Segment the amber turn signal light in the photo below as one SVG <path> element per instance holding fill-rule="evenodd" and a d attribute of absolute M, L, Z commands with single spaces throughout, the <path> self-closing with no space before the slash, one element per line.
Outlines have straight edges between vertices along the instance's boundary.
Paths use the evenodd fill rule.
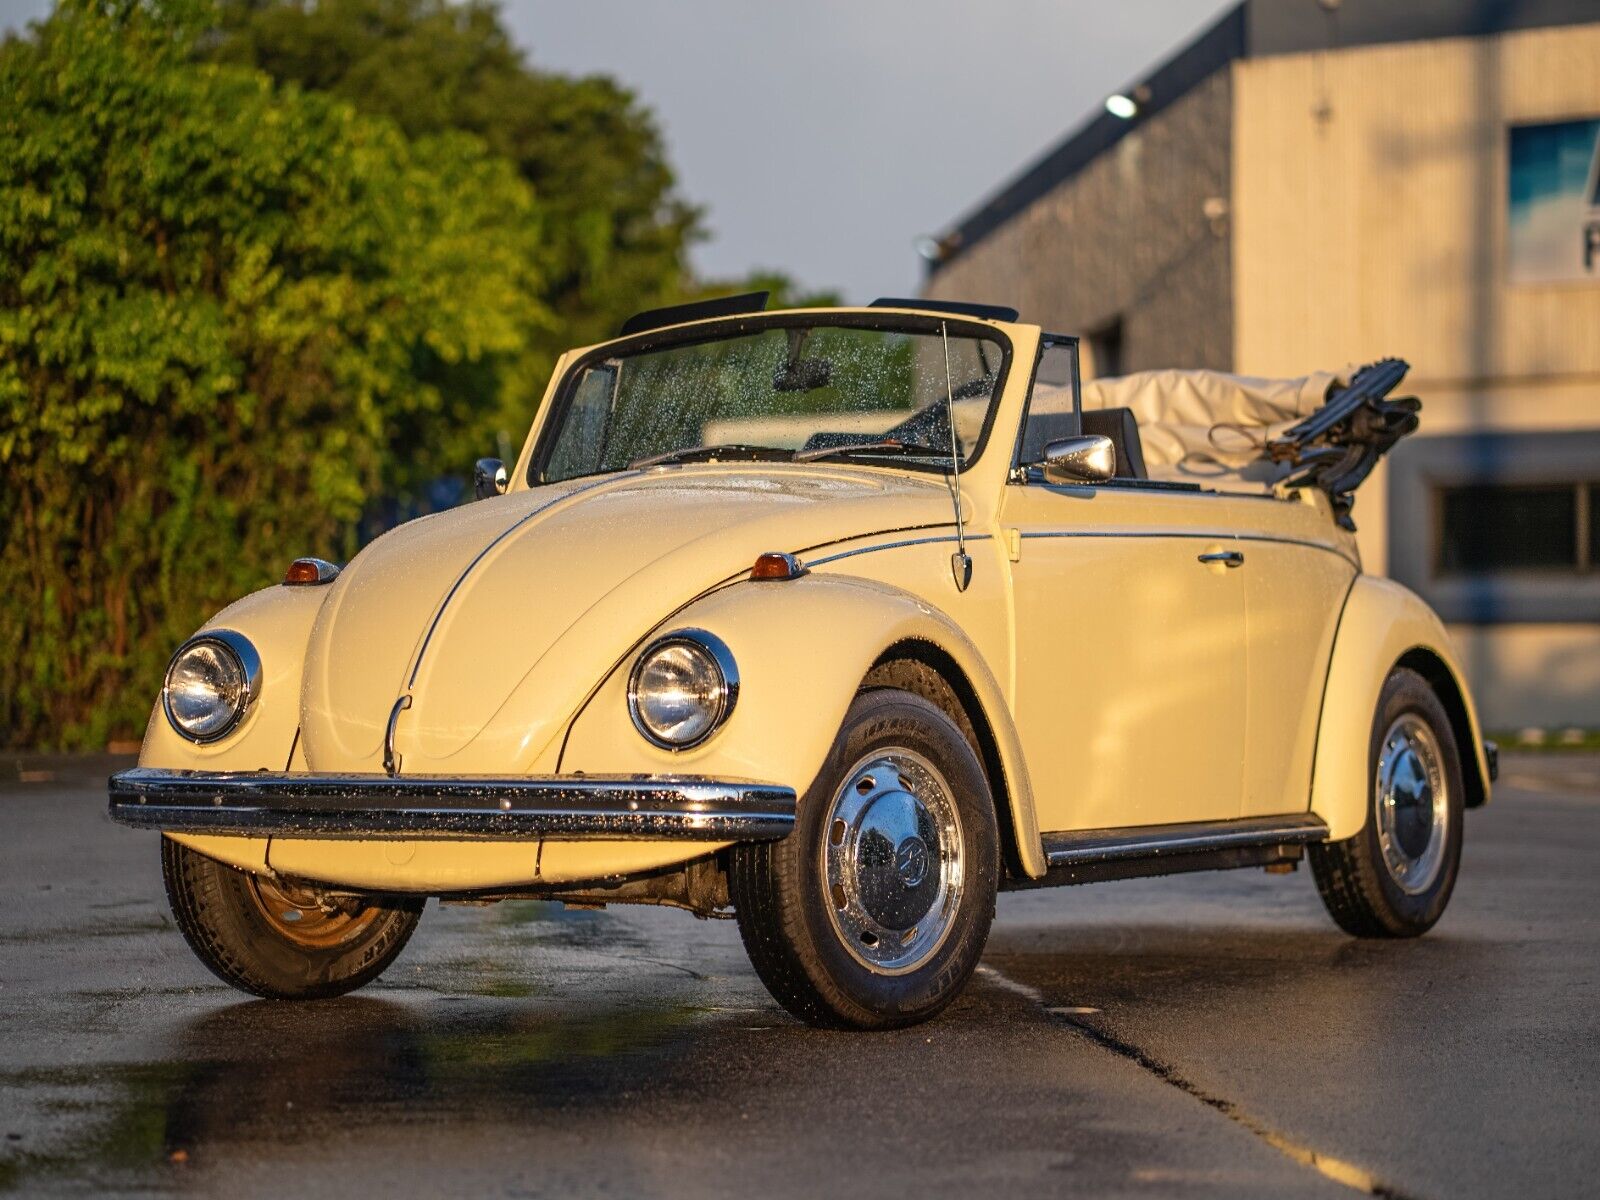
<path fill-rule="evenodd" d="M 293 561 L 288 568 L 283 581 L 285 585 L 318 585 L 332 582 L 340 572 L 340 567 L 332 563 L 316 558 L 301 558 Z"/>
<path fill-rule="evenodd" d="M 758 556 L 751 570 L 750 579 L 757 581 L 774 581 L 795 579 L 806 573 L 807 568 L 792 554 L 777 552 L 767 552 Z"/>

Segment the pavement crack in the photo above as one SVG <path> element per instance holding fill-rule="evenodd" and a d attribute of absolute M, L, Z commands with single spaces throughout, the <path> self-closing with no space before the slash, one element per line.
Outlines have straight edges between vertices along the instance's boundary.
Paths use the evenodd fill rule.
<path fill-rule="evenodd" d="M 1069 1007 L 1049 1005 L 1040 990 L 1012 979 L 990 965 L 980 965 L 977 971 L 996 985 L 1037 1005 L 1050 1019 L 1064 1024 L 1100 1047 L 1127 1060 L 1164 1083 L 1213 1109 L 1290 1159 L 1346 1187 L 1383 1200 L 1419 1200 L 1411 1194 L 1403 1192 L 1355 1164 L 1315 1150 L 1270 1127 L 1232 1101 L 1206 1091 L 1181 1074 L 1176 1068 L 1093 1024 Z"/>
<path fill-rule="evenodd" d="M 613 954 L 608 956 L 621 961 L 642 962 L 681 972 L 696 980 L 705 981 L 708 976 L 687 966 L 669 961 L 641 955 Z"/>

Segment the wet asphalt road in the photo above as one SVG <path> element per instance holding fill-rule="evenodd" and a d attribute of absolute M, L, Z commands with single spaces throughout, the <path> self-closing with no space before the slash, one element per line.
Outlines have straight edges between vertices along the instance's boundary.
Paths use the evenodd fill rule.
<path fill-rule="evenodd" d="M 384 980 L 351 998 L 302 1006 L 245 1000 L 193 961 L 165 911 L 154 836 L 112 827 L 93 781 L 0 785 L 0 1192 L 57 1194 L 623 1196 L 1005 1195 L 1534 1197 L 1600 1195 L 1600 758 L 1509 758 L 1494 807 L 1470 814 L 1463 878 L 1441 926 L 1418 943 L 1356 943 L 1325 919 L 1308 873 L 1232 872 L 1003 896 L 986 963 L 965 996 L 938 1022 L 886 1036 L 815 1033 L 770 1003 L 745 961 L 734 925 L 656 909 L 574 912 L 532 903 L 429 909 L 413 943 Z"/>

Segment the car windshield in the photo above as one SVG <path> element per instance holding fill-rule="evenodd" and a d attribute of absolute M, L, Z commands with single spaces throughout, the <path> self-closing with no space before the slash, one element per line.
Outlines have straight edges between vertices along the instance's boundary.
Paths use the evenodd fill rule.
<path fill-rule="evenodd" d="M 753 460 L 783 462 L 835 458 L 922 469 L 948 470 L 953 441 L 947 411 L 946 347 L 938 325 L 919 332 L 820 322 L 775 325 L 727 337 L 665 346 L 605 358 L 583 367 L 562 392 L 566 400 L 545 440 L 543 482 L 670 462 Z M 949 389 L 955 401 L 954 440 L 963 464 L 974 455 L 987 425 L 1005 355 L 999 339 L 952 332 L 948 334 Z"/>

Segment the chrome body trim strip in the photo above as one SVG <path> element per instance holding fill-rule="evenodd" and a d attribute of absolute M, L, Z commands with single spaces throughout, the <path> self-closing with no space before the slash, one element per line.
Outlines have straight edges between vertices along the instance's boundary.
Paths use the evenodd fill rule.
<path fill-rule="evenodd" d="M 1330 553 L 1349 561 L 1349 556 L 1333 545 L 1301 539 L 1255 534 L 1233 530 L 1033 530 L 1021 529 L 1018 536 L 1023 540 L 1073 538 L 1112 538 L 1143 539 L 1158 538 L 1270 543 L 1300 546 Z M 850 549 L 806 560 L 806 566 L 813 568 L 861 554 L 925 544 L 954 543 L 958 539 L 952 534 L 898 540 Z M 993 535 L 984 533 L 967 533 L 967 542 L 991 540 Z"/>
<path fill-rule="evenodd" d="M 780 785 L 690 776 L 389 777 L 372 774 L 213 772 L 135 768 L 111 776 L 108 785 L 110 817 L 124 825 L 179 833 L 346 839 L 455 839 L 672 840 L 710 843 L 782 839 L 793 828 L 796 806 L 795 790 Z"/>
<path fill-rule="evenodd" d="M 1170 856 L 1204 852 L 1233 847 L 1308 843 L 1326 840 L 1328 827 L 1320 818 L 1308 813 L 1154 826 L 1116 828 L 1043 834 L 1047 860 L 1051 869 L 1135 858 Z"/>
<path fill-rule="evenodd" d="M 925 544 L 958 543 L 958 538 L 953 534 L 900 540 L 851 549 L 820 557 L 806 560 L 806 567 L 813 568 L 846 558 L 878 551 Z M 981 533 L 968 533 L 964 539 L 968 542 L 990 540 L 993 535 Z"/>
<path fill-rule="evenodd" d="M 1052 538 L 1160 538 L 1221 541 L 1291 545 L 1318 550 L 1335 555 L 1359 568 L 1359 562 L 1336 545 L 1304 539 L 1230 529 L 1226 530 L 1139 530 L 1125 529 L 1120 530 L 1024 530 L 1019 534 L 1023 540 Z"/>

